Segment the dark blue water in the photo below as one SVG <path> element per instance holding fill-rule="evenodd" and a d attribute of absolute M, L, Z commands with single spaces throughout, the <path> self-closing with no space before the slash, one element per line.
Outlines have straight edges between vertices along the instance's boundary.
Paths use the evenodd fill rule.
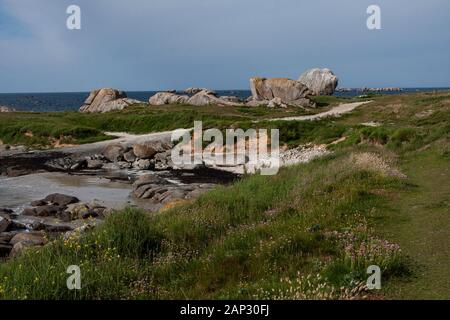
<path fill-rule="evenodd" d="M 14 108 L 21 111 L 45 112 L 54 111 L 74 111 L 78 110 L 88 96 L 88 92 L 72 93 L 4 93 L 0 93 L 0 106 L 5 106 Z M 219 95 L 226 96 L 236 96 L 245 99 L 251 95 L 251 92 L 247 90 L 215 90 Z M 144 92 L 126 92 L 129 98 L 146 101 L 157 92 L 151 91 Z M 405 88 L 402 92 L 416 92 L 450 90 L 450 88 Z M 334 95 L 344 97 L 352 97 L 367 94 L 356 89 L 346 92 L 336 92 Z M 397 94 L 400 92 L 378 92 L 382 94 Z"/>

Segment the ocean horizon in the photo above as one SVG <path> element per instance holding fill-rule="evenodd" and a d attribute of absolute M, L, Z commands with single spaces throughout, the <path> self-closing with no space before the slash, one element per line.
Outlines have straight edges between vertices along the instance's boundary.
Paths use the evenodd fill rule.
<path fill-rule="evenodd" d="M 18 111 L 33 112 L 52 112 L 77 111 L 82 105 L 89 95 L 89 92 L 40 92 L 38 93 L 0 93 L 0 106 L 12 107 Z M 450 90 L 450 87 L 418 87 L 414 88 L 400 88 L 402 91 L 395 91 L 383 90 L 376 92 L 379 94 L 393 94 L 419 92 L 429 92 Z M 214 90 L 219 96 L 236 96 L 242 99 L 248 98 L 251 94 L 250 90 L 238 90 Z M 160 91 L 126 91 L 129 98 L 147 102 L 149 98 Z M 359 88 L 350 88 L 343 91 L 336 91 L 333 96 L 346 97 L 354 97 L 365 93 Z"/>

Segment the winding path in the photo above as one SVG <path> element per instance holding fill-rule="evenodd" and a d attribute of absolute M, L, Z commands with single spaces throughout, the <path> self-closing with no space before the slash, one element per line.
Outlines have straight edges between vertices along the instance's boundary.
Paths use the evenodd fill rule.
<path fill-rule="evenodd" d="M 316 120 L 328 117 L 336 117 L 341 115 L 352 111 L 358 107 L 369 103 L 373 101 L 365 101 L 363 102 L 357 102 L 351 103 L 341 104 L 333 108 L 328 111 L 320 113 L 314 115 L 300 116 L 290 117 L 278 118 L 270 119 L 270 121 L 299 121 Z"/>

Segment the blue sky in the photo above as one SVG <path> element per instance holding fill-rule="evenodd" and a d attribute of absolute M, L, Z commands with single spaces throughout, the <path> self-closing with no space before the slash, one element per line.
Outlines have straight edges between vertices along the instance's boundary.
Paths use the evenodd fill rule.
<path fill-rule="evenodd" d="M 86 91 L 100 87 L 113 87 L 125 90 L 144 90 L 181 89 L 192 86 L 201 86 L 217 89 L 248 89 L 248 78 L 255 76 L 298 78 L 304 70 L 314 67 L 330 67 L 339 77 L 341 87 L 385 86 L 417 87 L 450 86 L 450 1 L 444 0 L 256 0 L 0 0 L 0 92 L 27 92 Z M 71 31 L 66 28 L 66 8 L 72 4 L 80 5 L 82 12 L 82 30 Z M 381 6 L 382 30 L 369 31 L 366 26 L 367 8 L 371 3 Z"/>

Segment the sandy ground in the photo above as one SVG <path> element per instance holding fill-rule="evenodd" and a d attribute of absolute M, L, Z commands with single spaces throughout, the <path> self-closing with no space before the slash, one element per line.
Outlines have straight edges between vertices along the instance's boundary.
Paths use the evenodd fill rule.
<path fill-rule="evenodd" d="M 358 107 L 369 103 L 373 101 L 366 101 L 364 102 L 357 102 L 353 103 L 341 104 L 333 108 L 328 111 L 320 113 L 314 115 L 302 116 L 291 117 L 277 118 L 272 119 L 269 121 L 297 121 L 316 120 L 328 117 L 337 117 L 341 115 L 352 111 Z"/>

